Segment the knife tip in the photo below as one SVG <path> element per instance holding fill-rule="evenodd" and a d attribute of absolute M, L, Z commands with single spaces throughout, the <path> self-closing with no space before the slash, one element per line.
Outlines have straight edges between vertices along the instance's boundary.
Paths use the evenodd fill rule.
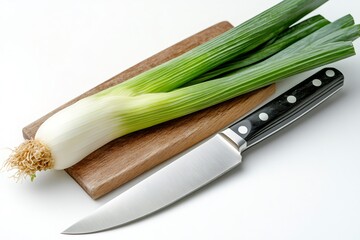
<path fill-rule="evenodd" d="M 62 232 L 61 233 L 61 234 L 68 235 L 78 235 L 87 234 L 94 233 L 96 232 L 88 231 L 75 231 L 70 228 L 67 229 Z"/>
<path fill-rule="evenodd" d="M 61 233 L 61 234 L 68 235 L 75 235 L 77 234 L 70 231 L 66 230 L 62 232 Z"/>
<path fill-rule="evenodd" d="M 111 228 L 112 227 L 108 227 L 102 226 L 103 227 L 95 226 L 97 227 L 88 224 L 85 222 L 84 224 L 84 221 L 80 221 L 72 225 L 63 231 L 61 234 L 68 235 L 80 235 L 96 233 L 104 231 Z"/>
<path fill-rule="evenodd" d="M 77 225 L 79 224 L 73 224 L 73 225 L 69 227 L 62 232 L 61 233 L 61 234 L 68 235 L 76 235 L 87 234 L 97 232 L 95 231 L 94 231 L 83 229 L 82 228 Z"/>
<path fill-rule="evenodd" d="M 62 232 L 61 233 L 61 234 L 68 235 L 72 235 L 85 234 L 78 231 L 74 231 L 73 226 L 70 226 L 70 227 L 66 229 Z"/>

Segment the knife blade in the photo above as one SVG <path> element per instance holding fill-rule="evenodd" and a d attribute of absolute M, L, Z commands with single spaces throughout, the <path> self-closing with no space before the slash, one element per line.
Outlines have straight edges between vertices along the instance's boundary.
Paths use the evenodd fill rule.
<path fill-rule="evenodd" d="M 178 157 L 168 165 L 108 202 L 88 216 L 82 219 L 65 230 L 62 234 L 81 234 L 97 232 L 121 226 L 148 215 L 161 209 L 177 201 L 216 179 L 241 163 L 241 153 L 252 146 L 290 124 L 305 114 L 335 93 L 343 86 L 344 77 L 342 73 L 334 68 L 324 68 L 242 119 L 236 122 L 223 131 L 213 136 L 195 148 Z"/>

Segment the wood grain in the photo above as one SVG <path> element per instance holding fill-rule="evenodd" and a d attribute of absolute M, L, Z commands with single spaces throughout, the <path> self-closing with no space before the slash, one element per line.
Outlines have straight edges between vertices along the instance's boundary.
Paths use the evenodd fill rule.
<path fill-rule="evenodd" d="M 159 164 L 176 155 L 224 128 L 242 116 L 262 102 L 275 91 L 275 86 L 270 86 L 192 114 L 146 129 L 133 133 L 117 139 L 90 154 L 80 162 L 72 167 L 66 169 L 67 173 L 94 199 L 98 198 L 113 190 Z M 28 139 L 34 137 L 37 130 L 42 123 L 53 114 L 78 100 L 124 81 L 138 74 L 173 58 L 211 39 L 233 27 L 229 22 L 224 21 L 210 27 L 164 50 L 117 75 L 56 109 L 30 124 L 23 129 L 24 138 Z"/>

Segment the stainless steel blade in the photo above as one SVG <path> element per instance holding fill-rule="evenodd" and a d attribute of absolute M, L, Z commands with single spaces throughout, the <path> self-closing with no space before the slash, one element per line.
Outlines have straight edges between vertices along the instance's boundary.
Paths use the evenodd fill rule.
<path fill-rule="evenodd" d="M 66 234 L 80 234 L 96 232 L 119 226 L 138 219 L 163 208 L 198 189 L 230 170 L 241 162 L 241 156 L 238 148 L 221 135 L 217 134 L 193 150 L 188 152 L 175 161 L 170 164 L 131 188 L 119 196 L 98 209 L 93 213 L 71 226 L 62 233 Z"/>

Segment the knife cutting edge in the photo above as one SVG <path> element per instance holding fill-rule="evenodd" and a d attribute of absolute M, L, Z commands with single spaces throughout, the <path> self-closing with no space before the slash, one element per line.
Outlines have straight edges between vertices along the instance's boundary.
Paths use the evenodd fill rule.
<path fill-rule="evenodd" d="M 102 206 L 88 216 L 66 229 L 62 234 L 81 234 L 97 232 L 121 226 L 148 215 L 165 207 L 188 195 L 224 174 L 241 163 L 241 152 L 247 149 L 298 119 L 339 90 L 343 85 L 344 75 L 335 68 L 324 68 L 266 104 L 244 118 L 238 121 L 223 131 L 210 138 L 192 150 L 187 152 L 166 166 Z"/>

